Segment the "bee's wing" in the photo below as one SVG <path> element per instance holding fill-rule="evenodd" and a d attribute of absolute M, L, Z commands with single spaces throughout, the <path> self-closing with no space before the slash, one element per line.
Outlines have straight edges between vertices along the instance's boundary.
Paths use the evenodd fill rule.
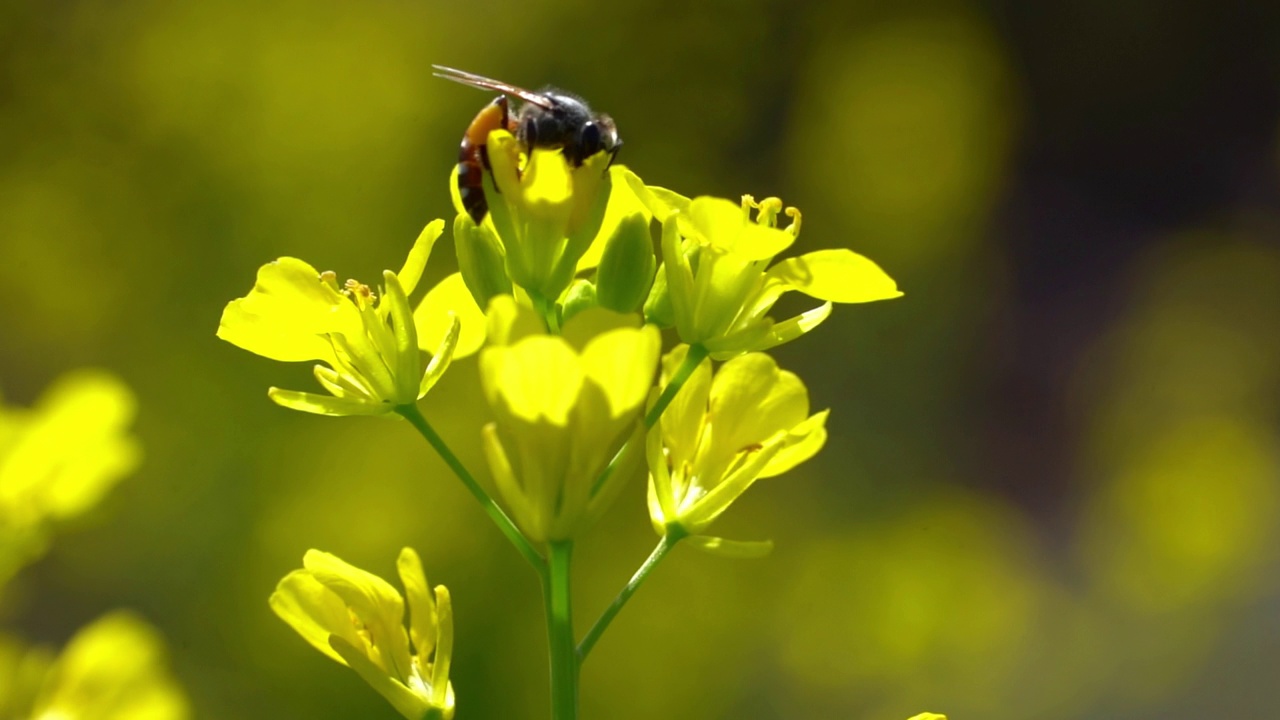
<path fill-rule="evenodd" d="M 471 73 L 439 65 L 433 65 L 435 76 L 477 88 L 497 91 L 513 95 L 528 103 L 548 109 L 552 108 L 552 103 L 546 96 L 503 82 Z"/>

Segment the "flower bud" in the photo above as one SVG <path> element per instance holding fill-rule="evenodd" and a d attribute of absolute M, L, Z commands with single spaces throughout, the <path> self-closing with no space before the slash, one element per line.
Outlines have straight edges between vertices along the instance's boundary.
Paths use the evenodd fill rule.
<path fill-rule="evenodd" d="M 573 317 L 586 310 L 600 306 L 597 287 L 589 281 L 584 279 L 577 279 L 569 288 L 561 305 L 561 324 L 566 323 Z"/>
<path fill-rule="evenodd" d="M 485 308 L 495 295 L 512 294 L 512 283 L 505 270 L 505 253 L 499 240 L 490 227 L 483 225 L 477 226 L 467 213 L 460 213 L 456 218 L 453 227 L 457 261 L 463 280 L 479 308 Z"/>
<path fill-rule="evenodd" d="M 656 269 L 656 258 L 647 220 L 643 214 L 633 213 L 620 222 L 605 247 L 597 273 L 596 287 L 600 306 L 616 312 L 627 313 L 633 312 L 639 308 L 649 292 L 653 283 Z"/>

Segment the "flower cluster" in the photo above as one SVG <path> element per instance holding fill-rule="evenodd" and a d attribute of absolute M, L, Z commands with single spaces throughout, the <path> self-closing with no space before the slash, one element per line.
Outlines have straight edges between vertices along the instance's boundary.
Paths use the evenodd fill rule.
<path fill-rule="evenodd" d="M 409 301 L 444 222 L 428 224 L 399 273 L 385 272 L 380 292 L 350 280 L 345 286 L 299 259 L 283 258 L 262 268 L 250 294 L 227 305 L 217 334 L 242 348 L 281 361 L 320 361 L 314 375 L 330 395 L 271 390 L 270 397 L 285 407 L 328 415 L 382 414 L 404 416 L 423 434 L 537 571 L 547 591 L 555 717 L 574 717 L 578 665 L 630 593 L 674 544 L 684 541 L 709 552 L 743 557 L 767 554 L 771 542 L 727 540 L 707 534 L 714 522 L 757 480 L 782 474 L 813 456 L 825 444 L 828 410 L 811 413 L 807 388 L 796 374 L 783 370 L 763 351 L 805 336 L 828 317 L 835 303 L 863 303 L 901 296 L 894 281 L 873 262 L 845 248 L 819 250 L 779 259 L 798 239 L 802 214 L 776 199 L 689 197 L 645 183 L 603 151 L 575 164 L 559 148 L 527 147 L 503 128 L 486 137 L 483 185 L 488 211 L 479 223 L 462 207 L 456 176 L 450 179 L 457 216 L 451 228 L 459 270 L 429 290 L 413 310 Z M 399 562 L 405 597 L 379 578 L 313 549 L 270 597 L 275 612 L 320 651 L 354 669 L 407 718 L 452 717 L 455 697 L 448 679 L 452 634 L 449 594 L 442 586 L 429 592 L 417 555 L 406 548 Z M 649 517 L 661 540 L 657 551 L 576 649 L 567 591 L 569 550 L 630 479 L 647 473 Z M 416 406 L 453 360 L 478 352 L 481 389 L 493 418 L 479 430 L 497 500 L 464 468 Z M 780 297 L 795 290 L 822 303 L 792 318 L 770 316 Z M 663 330 L 681 341 L 663 355 Z"/>

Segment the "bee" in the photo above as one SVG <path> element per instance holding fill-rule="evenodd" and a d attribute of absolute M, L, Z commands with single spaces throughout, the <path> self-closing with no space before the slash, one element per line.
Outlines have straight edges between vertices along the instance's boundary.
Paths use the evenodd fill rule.
<path fill-rule="evenodd" d="M 614 122 L 608 114 L 594 112 L 582 98 L 552 87 L 535 92 L 482 76 L 434 64 L 435 76 L 478 88 L 504 93 L 480 110 L 466 130 L 461 141 L 458 159 L 458 189 L 463 207 L 478 225 L 489 210 L 483 189 L 482 174 L 489 166 L 486 142 L 490 131 L 504 129 L 514 134 L 526 151 L 536 148 L 560 148 L 568 161 L 578 168 L 589 157 L 601 151 L 609 151 L 611 164 L 622 144 Z M 513 115 L 509 110 L 507 94 L 518 97 L 523 103 Z"/>

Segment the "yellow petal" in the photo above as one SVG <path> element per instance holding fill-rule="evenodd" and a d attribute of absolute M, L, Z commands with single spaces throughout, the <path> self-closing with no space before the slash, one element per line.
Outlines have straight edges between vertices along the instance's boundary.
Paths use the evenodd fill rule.
<path fill-rule="evenodd" d="M 824 425 L 829 412 L 825 410 L 807 419 L 790 431 L 787 443 L 759 474 L 761 478 L 771 477 L 781 474 L 812 457 L 823 447 L 827 438 L 827 432 Z"/>
<path fill-rule="evenodd" d="M 301 260 L 286 257 L 260 267 L 255 285 L 249 294 L 228 304 L 224 310 L 217 333 L 219 337 L 241 348 L 268 358 L 283 361 L 332 360 L 333 352 L 324 335 L 336 333 L 358 337 L 363 334 L 363 324 L 355 305 L 330 284 L 323 281 L 315 268 Z"/>
<path fill-rule="evenodd" d="M 338 635 L 353 643 L 361 643 L 351 623 L 350 614 L 343 600 L 317 580 L 308 571 L 299 569 L 291 572 L 280 581 L 269 599 L 270 606 L 277 616 L 296 631 L 311 645 L 338 662 L 346 664 L 340 655 L 334 651 L 329 641 L 330 635 Z"/>
<path fill-rule="evenodd" d="M 481 372 L 487 395 L 518 419 L 529 422 L 545 419 L 553 425 L 562 427 L 566 425 L 585 378 L 577 355 L 564 339 L 553 336 L 530 336 L 511 346 L 487 348 L 481 355 Z"/>
<path fill-rule="evenodd" d="M 794 243 L 795 237 L 784 231 L 746 221 L 741 206 L 723 198 L 700 197 L 693 200 L 688 209 L 689 224 L 699 233 L 705 242 L 723 252 L 731 253 L 748 261 L 770 259 Z"/>
<path fill-rule="evenodd" d="M 860 303 L 894 298 L 902 296 L 894 280 L 872 261 L 865 257 L 846 249 L 832 249 L 813 252 L 780 261 L 768 270 L 766 275 L 769 282 L 782 283 L 788 289 L 796 290 L 821 300 L 844 303 Z"/>
<path fill-rule="evenodd" d="M 442 376 L 452 362 L 459 341 L 461 329 L 461 323 L 456 317 L 452 317 L 452 323 L 449 331 L 436 349 L 422 376 L 419 386 L 417 397 L 420 398 L 426 395 Z"/>
<path fill-rule="evenodd" d="M 424 666 L 436 642 L 437 624 L 436 606 L 418 555 L 412 548 L 406 547 L 401 550 L 397 563 L 398 572 L 405 589 L 405 595 L 409 618 L 410 636 L 415 654 Z"/>
<path fill-rule="evenodd" d="M 598 336 L 589 343 L 582 354 L 582 364 L 588 379 L 603 390 L 607 399 L 611 418 L 619 418 L 635 410 L 643 403 L 652 384 L 661 346 L 661 338 L 657 329 L 651 325 L 636 329 L 625 328 L 610 331 Z"/>
<path fill-rule="evenodd" d="M 432 693 L 431 702 L 435 707 L 443 709 L 446 718 L 452 717 L 454 705 L 453 691 L 449 681 L 454 638 L 453 629 L 453 613 L 451 599 L 448 589 L 441 584 L 435 588 L 435 597 L 438 616 L 436 646 L 431 675 Z"/>
<path fill-rule="evenodd" d="M 423 349 L 433 353 L 451 332 L 455 317 L 460 324 L 460 334 L 453 353 L 455 359 L 466 357 L 478 351 L 485 341 L 485 315 L 476 304 L 459 273 L 453 273 L 445 278 L 428 292 L 413 314 L 419 345 Z"/>
<path fill-rule="evenodd" d="M 331 636 L 330 641 L 334 652 L 376 691 L 380 694 L 407 720 L 421 720 L 431 708 L 428 699 L 415 693 L 397 679 L 389 676 L 356 647 L 346 640 L 337 636 Z"/>
<path fill-rule="evenodd" d="M 367 645 L 372 647 L 379 657 L 373 659 L 385 671 L 400 679 L 409 677 L 411 666 L 408 639 L 404 626 L 404 603 L 400 593 L 383 579 L 345 562 L 331 554 L 312 549 L 304 555 L 304 567 L 314 578 L 339 597 L 363 624 L 368 638 Z"/>
<path fill-rule="evenodd" d="M 397 276 L 406 295 L 412 295 L 422 275 L 434 245 L 442 233 L 444 224 L 443 219 L 436 219 L 431 222 L 422 230 Z"/>

